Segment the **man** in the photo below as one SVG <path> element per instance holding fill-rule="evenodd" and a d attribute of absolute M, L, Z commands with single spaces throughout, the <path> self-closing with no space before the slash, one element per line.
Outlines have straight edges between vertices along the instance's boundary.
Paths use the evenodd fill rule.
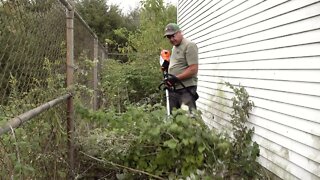
<path fill-rule="evenodd" d="M 170 61 L 168 73 L 174 76 L 169 76 L 166 83 L 170 86 L 174 86 L 175 90 L 169 91 L 170 112 L 174 108 L 180 108 L 186 105 L 191 113 L 191 109 L 196 109 L 196 101 L 198 98 L 198 94 L 196 93 L 197 87 L 198 58 L 198 49 L 196 44 L 183 37 L 183 35 L 178 25 L 174 23 L 169 23 L 166 27 L 164 36 L 168 39 L 173 46 Z M 180 82 L 186 87 L 184 88 Z"/>

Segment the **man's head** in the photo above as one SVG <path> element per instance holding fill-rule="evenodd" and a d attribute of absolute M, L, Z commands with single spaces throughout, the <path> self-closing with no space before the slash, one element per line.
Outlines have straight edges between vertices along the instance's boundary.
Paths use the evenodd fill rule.
<path fill-rule="evenodd" d="M 183 38 L 182 32 L 181 31 L 178 25 L 174 23 L 170 23 L 166 26 L 165 31 L 164 37 L 168 38 L 171 44 L 172 44 L 176 46 L 180 44 Z"/>

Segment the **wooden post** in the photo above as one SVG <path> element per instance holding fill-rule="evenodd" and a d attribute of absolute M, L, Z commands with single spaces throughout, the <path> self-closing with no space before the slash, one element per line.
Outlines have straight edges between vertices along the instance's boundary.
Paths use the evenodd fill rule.
<path fill-rule="evenodd" d="M 66 60 L 67 68 L 66 78 L 67 84 L 67 88 L 71 91 L 73 91 L 74 71 L 74 9 L 72 8 L 71 10 L 69 9 L 66 10 L 66 14 L 67 20 L 66 24 L 67 30 L 66 36 L 67 42 L 67 56 Z M 68 140 L 67 138 L 68 150 L 68 162 L 69 166 L 68 179 L 74 179 L 75 174 L 74 173 L 74 110 L 73 97 L 69 97 L 67 100 L 67 132 Z"/>
<path fill-rule="evenodd" d="M 93 99 L 93 107 L 92 105 L 93 110 L 97 110 L 97 104 L 98 88 L 98 61 L 99 63 L 98 54 L 98 39 L 99 38 L 95 37 L 94 42 L 94 59 L 93 57 L 94 61 L 93 74 L 93 92 L 94 90 Z"/>

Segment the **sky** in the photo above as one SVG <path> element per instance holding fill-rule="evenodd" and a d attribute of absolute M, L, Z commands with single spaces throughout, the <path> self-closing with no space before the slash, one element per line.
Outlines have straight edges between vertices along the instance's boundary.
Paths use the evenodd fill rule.
<path fill-rule="evenodd" d="M 110 6 L 110 4 L 115 4 L 119 5 L 119 8 L 123 10 L 121 11 L 126 14 L 126 13 L 131 12 L 129 11 L 133 9 L 138 6 L 139 6 L 139 4 L 140 0 L 107 0 L 107 2 Z M 165 3 L 170 3 L 174 5 L 177 5 L 177 0 L 164 0 Z"/>

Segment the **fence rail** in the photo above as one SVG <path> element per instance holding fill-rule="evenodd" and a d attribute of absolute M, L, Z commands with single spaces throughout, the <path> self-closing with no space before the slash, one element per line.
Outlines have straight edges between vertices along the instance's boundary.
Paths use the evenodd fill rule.
<path fill-rule="evenodd" d="M 40 106 L 22 114 L 8 121 L 8 123 L 2 127 L 0 127 L 0 135 L 1 135 L 9 131 L 13 128 L 19 127 L 21 125 L 34 117 L 47 110 L 55 106 L 56 105 L 61 103 L 71 97 L 71 94 L 67 94 L 58 98 L 48 102 Z"/>

